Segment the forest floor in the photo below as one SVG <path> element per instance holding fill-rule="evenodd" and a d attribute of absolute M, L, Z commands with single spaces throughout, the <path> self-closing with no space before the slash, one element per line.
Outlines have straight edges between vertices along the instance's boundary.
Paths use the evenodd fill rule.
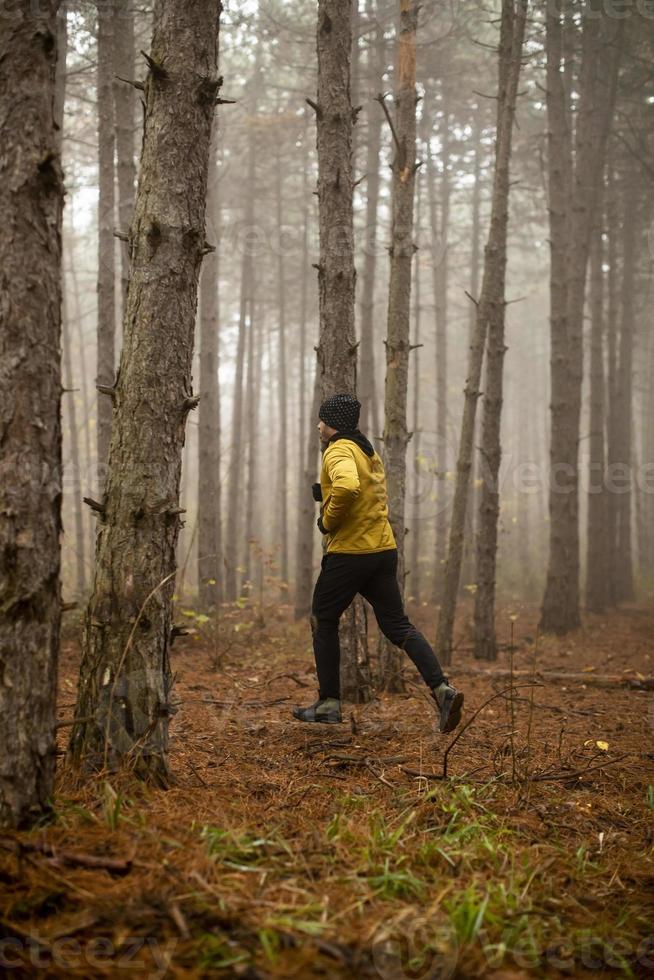
<path fill-rule="evenodd" d="M 176 784 L 166 792 L 147 787 L 121 772 L 78 783 L 74 773 L 60 765 L 53 821 L 29 833 L 0 836 L 0 975 L 14 977 L 338 977 L 419 980 L 479 976 L 500 980 L 549 976 L 650 976 L 654 971 L 654 692 L 641 683 L 654 675 L 654 609 L 634 608 L 586 619 L 583 629 L 566 638 L 535 638 L 536 609 L 506 609 L 500 618 L 504 643 L 514 614 L 515 653 L 503 648 L 496 666 L 478 663 L 462 642 L 449 675 L 465 693 L 464 723 L 493 693 L 507 690 L 510 680 L 492 672 L 515 667 L 515 695 L 494 697 L 450 749 L 443 780 L 444 754 L 455 737 L 436 733 L 436 715 L 407 662 L 408 692 L 347 709 L 342 726 L 305 726 L 291 718 L 291 707 L 315 699 L 308 622 L 293 623 L 290 610 L 282 606 L 257 614 L 235 607 L 223 613 L 221 650 L 214 650 L 206 618 L 184 611 L 195 632 L 175 641 L 172 657 L 178 710 L 171 723 L 171 766 Z M 61 667 L 59 717 L 72 718 L 80 643 L 73 632 L 66 634 Z M 539 669 L 585 675 L 570 681 L 530 675 L 535 662 Z M 598 686 L 599 675 L 615 677 L 613 687 Z M 59 729 L 62 750 L 70 729 Z"/>

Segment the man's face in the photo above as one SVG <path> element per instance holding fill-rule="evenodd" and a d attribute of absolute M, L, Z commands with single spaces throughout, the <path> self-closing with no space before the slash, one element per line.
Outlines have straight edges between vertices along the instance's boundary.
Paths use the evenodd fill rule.
<path fill-rule="evenodd" d="M 337 430 L 331 427 L 321 420 L 319 420 L 318 427 L 321 442 L 324 444 L 328 443 L 329 439 L 336 434 Z"/>

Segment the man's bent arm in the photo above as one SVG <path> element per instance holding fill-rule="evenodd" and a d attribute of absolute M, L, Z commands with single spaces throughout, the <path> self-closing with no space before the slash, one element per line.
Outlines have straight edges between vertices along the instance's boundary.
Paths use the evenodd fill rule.
<path fill-rule="evenodd" d="M 335 531 L 345 518 L 353 502 L 360 492 L 360 483 L 356 463 L 351 451 L 347 447 L 340 445 L 333 445 L 325 452 L 324 461 L 332 486 L 330 497 L 322 515 L 322 523 L 327 532 Z"/>

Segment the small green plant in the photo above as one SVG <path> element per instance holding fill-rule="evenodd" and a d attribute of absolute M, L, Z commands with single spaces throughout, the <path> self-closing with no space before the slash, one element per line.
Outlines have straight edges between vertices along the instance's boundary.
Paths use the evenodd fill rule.
<path fill-rule="evenodd" d="M 202 836 L 207 842 L 208 853 L 223 864 L 236 870 L 247 871 L 261 868 L 264 862 L 282 853 L 286 853 L 293 859 L 293 853 L 290 847 L 283 839 L 276 837 L 265 838 L 246 833 L 240 834 L 234 831 L 205 825 L 202 830 Z"/>
<path fill-rule="evenodd" d="M 266 927 L 258 930 L 258 938 L 265 955 L 270 962 L 274 963 L 277 958 L 278 953 L 281 946 L 281 937 L 279 931 L 270 927 Z"/>
<path fill-rule="evenodd" d="M 456 904 L 451 903 L 449 907 L 451 917 L 459 942 L 470 943 L 476 939 L 484 923 L 490 896 L 488 892 L 481 896 L 473 884 L 457 895 Z"/>
<path fill-rule="evenodd" d="M 649 809 L 654 810 L 654 785 L 649 784 L 647 788 L 646 795 L 646 803 Z"/>
<path fill-rule="evenodd" d="M 317 919 L 304 919 L 291 916 L 275 916 L 269 920 L 269 927 L 271 926 L 292 931 L 298 931 L 310 936 L 319 936 L 326 929 L 326 924 Z"/>
<path fill-rule="evenodd" d="M 224 938 L 211 933 L 201 935 L 197 943 L 197 963 L 204 970 L 215 970 L 226 969 L 250 959 L 250 955 L 236 948 Z"/>
<path fill-rule="evenodd" d="M 408 828 L 416 816 L 416 810 L 411 810 L 405 819 L 394 830 L 390 829 L 383 814 L 375 810 L 369 817 L 369 831 L 368 840 L 364 848 L 364 858 L 370 864 L 388 857 L 394 858 L 402 844 L 402 840 Z"/>
<path fill-rule="evenodd" d="M 379 873 L 367 877 L 368 884 L 378 897 L 390 900 L 398 898 L 423 898 L 425 891 L 425 883 L 409 870 L 398 866 L 401 862 L 392 870 L 390 866 L 390 860 L 386 858 L 383 868 Z"/>
<path fill-rule="evenodd" d="M 121 810 L 123 802 L 123 797 L 115 791 L 109 782 L 105 781 L 103 789 L 103 810 L 107 826 L 112 830 L 116 830 L 121 820 Z"/>

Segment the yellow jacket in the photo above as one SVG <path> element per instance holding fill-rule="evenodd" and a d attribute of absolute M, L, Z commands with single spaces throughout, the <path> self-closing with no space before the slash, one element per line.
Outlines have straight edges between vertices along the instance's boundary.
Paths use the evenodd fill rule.
<path fill-rule="evenodd" d="M 320 481 L 323 501 L 322 522 L 327 533 L 327 552 L 332 553 L 373 553 L 396 548 L 396 542 L 388 518 L 386 480 L 382 460 L 375 451 L 370 457 L 355 441 L 348 438 L 340 438 L 328 445 L 323 454 Z"/>

